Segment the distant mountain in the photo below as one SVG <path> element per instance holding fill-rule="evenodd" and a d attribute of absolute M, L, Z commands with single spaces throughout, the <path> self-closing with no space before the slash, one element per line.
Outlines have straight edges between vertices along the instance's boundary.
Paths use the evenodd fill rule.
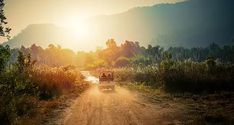
<path fill-rule="evenodd" d="M 73 39 L 74 37 L 67 29 L 53 25 L 54 24 L 32 24 L 28 26 L 17 35 L 8 41 L 2 44 L 4 45 L 8 44 L 9 45 L 13 48 L 17 47 L 21 47 L 22 45 L 27 47 L 30 46 L 35 43 L 41 46 L 45 47 L 49 45 L 50 43 L 57 44 L 62 44 L 65 42 L 74 42 L 75 39 Z"/>
<path fill-rule="evenodd" d="M 105 34 L 107 36 L 111 36 L 120 40 L 126 39 L 138 41 L 146 45 L 150 43 L 155 44 L 159 44 L 165 46 L 183 46 L 187 47 L 200 46 L 205 46 L 213 42 L 221 44 L 228 44 L 232 42 L 234 38 L 234 0 L 187 0 L 187 1 L 174 4 L 164 4 L 156 5 L 149 7 L 142 7 L 134 8 L 126 12 L 114 15 L 96 17 L 92 19 L 93 23 L 96 24 L 96 28 L 102 29 L 100 34 Z"/>
<path fill-rule="evenodd" d="M 186 47 L 205 46 L 213 42 L 223 45 L 224 44 L 229 44 L 234 42 L 234 0 L 186 0 L 188 1 L 172 4 L 162 4 L 151 6 L 134 8 L 122 13 L 111 15 L 106 15 L 94 17 L 87 20 L 90 24 L 92 33 L 97 35 L 92 36 L 89 40 L 77 42 L 72 34 L 68 31 L 60 27 L 55 26 L 51 24 L 36 24 L 30 25 L 19 34 L 4 44 L 8 44 L 14 47 L 18 47 L 22 45 L 28 46 L 35 42 L 39 45 L 46 46 L 49 42 L 63 45 L 65 41 L 67 43 L 78 43 L 69 45 L 66 47 L 74 47 L 76 44 L 80 49 L 91 48 L 93 49 L 97 46 L 104 45 L 104 42 L 109 38 L 114 38 L 119 42 L 126 40 L 139 41 L 141 45 L 154 44 L 152 45 L 158 44 L 166 47 L 171 46 L 182 46 Z"/>

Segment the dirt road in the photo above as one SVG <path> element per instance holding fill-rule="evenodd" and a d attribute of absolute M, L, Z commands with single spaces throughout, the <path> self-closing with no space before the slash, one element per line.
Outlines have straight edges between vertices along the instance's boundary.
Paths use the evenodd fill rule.
<path fill-rule="evenodd" d="M 181 108 L 175 103 L 170 103 L 168 100 L 163 103 L 159 100 L 154 102 L 151 102 L 139 95 L 126 89 L 121 87 L 117 87 L 115 92 L 106 90 L 107 91 L 99 91 L 96 85 L 92 87 L 75 100 L 72 106 L 68 109 L 60 123 L 66 125 L 157 125 L 181 124 L 178 120 L 180 118 L 180 114 L 177 111 Z M 95 77 L 91 76 L 87 76 L 87 80 L 88 79 L 97 83 Z"/>

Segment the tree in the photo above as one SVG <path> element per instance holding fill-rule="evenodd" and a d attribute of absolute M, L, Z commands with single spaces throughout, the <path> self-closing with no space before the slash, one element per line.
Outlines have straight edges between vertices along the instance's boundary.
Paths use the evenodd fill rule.
<path fill-rule="evenodd" d="M 112 66 L 112 64 L 119 56 L 119 48 L 116 43 L 114 39 L 108 39 L 106 43 L 107 48 L 103 50 L 98 52 L 98 56 L 102 59 L 106 61 L 106 63 L 110 66 Z"/>
<path fill-rule="evenodd" d="M 167 71 L 168 70 L 173 66 L 174 62 L 172 59 L 172 54 L 168 52 L 164 52 L 164 59 L 160 64 L 160 65 L 163 69 L 163 70 Z"/>
<path fill-rule="evenodd" d="M 5 47 L 0 45 L 0 72 L 4 70 L 7 62 L 9 61 L 10 55 L 10 50 L 9 46 L 5 46 Z"/>
<path fill-rule="evenodd" d="M 29 53 L 27 56 L 22 53 L 24 52 L 18 51 L 19 55 L 18 53 L 17 63 L 16 63 L 18 71 L 19 71 L 19 73 L 27 72 L 28 70 L 32 68 L 32 67 L 36 62 L 37 61 L 33 61 L 31 60 L 31 56 Z"/>
<path fill-rule="evenodd" d="M 117 45 L 114 39 L 108 39 L 106 43 L 107 48 L 112 49 L 116 49 L 117 47 Z"/>
<path fill-rule="evenodd" d="M 214 72 L 216 69 L 216 63 L 214 58 L 209 58 L 205 61 L 208 72 L 213 73 L 214 73 Z"/>
<path fill-rule="evenodd" d="M 4 0 L 0 0 L 0 36 L 7 37 L 9 39 L 10 38 L 9 34 L 11 30 L 11 28 L 6 27 L 7 23 L 6 19 L 7 19 L 4 14 L 4 10 L 3 10 L 5 3 L 4 5 Z"/>
<path fill-rule="evenodd" d="M 114 65 L 116 67 L 124 67 L 129 65 L 130 63 L 129 59 L 125 57 L 119 57 L 116 61 Z"/>
<path fill-rule="evenodd" d="M 121 55 L 129 58 L 136 56 L 134 55 L 142 54 L 143 53 L 140 46 L 139 47 L 139 42 L 135 42 L 129 41 L 126 40 L 123 44 L 122 43 L 120 48 L 121 50 Z"/>
<path fill-rule="evenodd" d="M 154 62 L 159 62 L 162 58 L 164 49 L 159 46 L 156 46 L 152 47 L 152 45 L 148 45 L 148 47 L 146 51 L 147 55 L 151 57 L 151 59 L 152 57 Z"/>

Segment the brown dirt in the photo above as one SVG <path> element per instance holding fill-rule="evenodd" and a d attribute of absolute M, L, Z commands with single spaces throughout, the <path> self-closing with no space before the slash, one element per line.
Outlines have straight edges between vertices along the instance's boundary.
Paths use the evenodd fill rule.
<path fill-rule="evenodd" d="M 59 113 L 55 113 L 55 117 L 57 115 L 54 119 L 50 121 L 50 124 L 71 125 L 186 125 L 201 125 L 212 124 L 219 125 L 226 124 L 231 125 L 233 122 L 234 107 L 233 102 L 234 98 L 234 94 L 228 94 L 227 98 L 225 93 L 224 95 L 218 94 L 218 97 L 214 96 L 198 96 L 178 97 L 165 95 L 161 95 L 150 97 L 141 93 L 137 92 L 131 91 L 125 88 L 117 86 L 115 91 L 107 90 L 102 91 L 98 90 L 96 81 L 94 85 L 71 102 L 70 105 L 66 109 Z M 92 77 L 86 72 L 91 82 L 96 80 L 92 75 Z"/>
<path fill-rule="evenodd" d="M 71 107 L 67 109 L 66 113 L 63 114 L 64 118 L 60 120 L 59 124 L 70 125 L 151 125 L 160 124 L 164 125 L 173 124 L 181 124 L 180 120 L 182 114 L 180 113 L 183 106 L 176 103 L 171 102 L 167 101 L 162 103 L 162 102 L 153 102 L 148 101 L 141 96 L 126 89 L 121 87 L 117 87 L 115 92 L 108 90 L 103 91 L 99 91 L 97 87 L 95 86 L 88 90 L 75 100 L 75 101 Z"/>

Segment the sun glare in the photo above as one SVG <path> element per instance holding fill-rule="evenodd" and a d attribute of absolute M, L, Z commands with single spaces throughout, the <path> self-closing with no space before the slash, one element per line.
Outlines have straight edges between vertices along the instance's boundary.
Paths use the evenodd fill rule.
<path fill-rule="evenodd" d="M 84 21 L 84 19 L 82 19 L 74 17 L 68 17 L 70 18 L 65 18 L 65 20 L 64 20 L 59 24 L 65 28 L 69 29 L 70 31 L 71 29 L 72 35 L 73 33 L 76 37 L 80 38 L 84 38 L 90 35 L 90 28 L 87 22 Z"/>
<path fill-rule="evenodd" d="M 85 43 L 91 43 L 91 41 L 94 41 L 94 37 L 95 39 L 97 35 L 96 36 L 97 31 L 92 28 L 93 25 L 87 21 L 85 17 L 74 16 L 76 15 L 74 14 L 70 14 L 72 15 L 63 18 L 63 19 L 55 21 L 57 22 L 54 24 L 60 27 L 64 28 L 65 33 L 69 38 L 69 42 L 64 42 L 62 41 L 61 45 L 67 48 L 71 48 L 75 50 L 80 49 L 84 49 L 89 50 L 91 47 L 92 49 L 92 44 L 89 44 L 91 45 L 87 47 L 82 45 Z"/>

